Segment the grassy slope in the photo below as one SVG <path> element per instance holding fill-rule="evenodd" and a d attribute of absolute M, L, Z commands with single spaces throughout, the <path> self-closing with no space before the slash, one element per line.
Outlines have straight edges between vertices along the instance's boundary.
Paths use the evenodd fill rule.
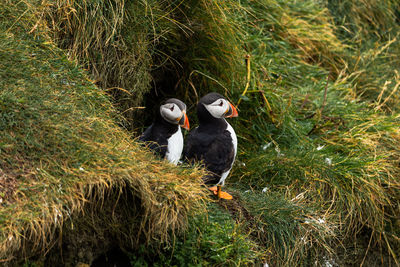
<path fill-rule="evenodd" d="M 188 19 L 204 26 L 192 28 L 195 33 L 187 38 L 179 51 L 194 51 L 188 54 L 176 52 L 168 47 L 163 50 L 188 69 L 182 69 L 176 83 L 177 88 L 187 81 L 187 93 L 175 92 L 189 103 L 195 103 L 197 97 L 211 89 L 226 93 L 236 103 L 246 81 L 245 63 L 239 57 L 249 54 L 251 65 L 249 90 L 240 103 L 240 119 L 231 121 L 238 132 L 240 149 L 237 163 L 227 184 L 240 192 L 242 205 L 257 222 L 244 218 L 242 223 L 251 225 L 252 238 L 262 247 L 267 261 L 275 265 L 299 264 L 303 265 L 332 263 L 347 264 L 396 264 L 399 251 L 399 183 L 397 177 L 399 173 L 399 115 L 396 111 L 398 103 L 396 67 L 398 63 L 397 46 L 389 32 L 381 31 L 386 37 L 363 43 L 358 39 L 344 34 L 338 29 L 345 29 L 343 15 L 335 5 L 327 2 L 325 6 L 314 1 L 293 2 L 260 0 L 256 1 L 242 1 L 240 5 L 229 1 L 217 4 L 201 0 L 202 5 L 218 9 L 211 18 L 201 9 L 186 10 L 184 5 L 179 7 Z M 215 36 L 215 27 L 224 33 L 227 41 L 222 43 L 223 49 L 238 55 L 214 61 L 215 43 L 220 36 Z M 392 32 L 400 27 L 392 14 L 399 8 L 387 0 L 390 9 L 378 9 L 389 14 L 385 27 L 393 27 Z M 375 7 L 361 1 L 365 9 L 344 9 L 351 13 L 345 18 L 353 18 L 367 10 L 375 12 Z M 201 73 L 201 79 L 195 80 L 184 73 Z M 343 5 L 358 5 L 360 1 L 342 1 Z M 208 25 L 211 20 L 217 23 L 214 27 Z M 188 42 L 193 50 L 184 48 Z M 359 28 L 366 22 L 358 21 Z M 208 32 L 213 38 L 204 37 Z M 225 67 L 225 73 L 218 72 Z M 354 31 L 351 36 L 360 34 Z"/>
<path fill-rule="evenodd" d="M 397 180 L 399 153 L 398 113 L 385 114 L 377 103 L 363 102 L 357 93 L 361 84 L 356 74 L 366 72 L 365 66 L 358 65 L 358 69 L 349 70 L 345 67 L 355 62 L 354 51 L 357 47 L 340 40 L 341 35 L 335 35 L 335 26 L 328 10 L 313 1 L 288 4 L 283 1 L 254 1 L 247 6 L 254 17 L 251 21 L 254 28 L 249 30 L 252 48 L 253 68 L 252 93 L 248 95 L 249 101 L 242 102 L 246 119 L 236 126 L 244 128 L 248 121 L 253 122 L 253 128 L 241 132 L 243 154 L 239 159 L 247 166 L 236 165 L 236 175 L 230 180 L 252 185 L 259 193 L 263 187 L 285 194 L 289 203 L 301 202 L 307 212 L 298 218 L 298 232 L 288 231 L 293 234 L 285 242 L 285 235 L 280 235 L 287 253 L 280 253 L 272 260 L 284 264 L 288 261 L 302 262 L 309 257 L 324 261 L 321 256 L 329 254 L 331 249 L 336 250 L 335 243 L 322 238 L 326 233 L 333 234 L 333 240 L 340 240 L 348 247 L 346 238 L 368 239 L 371 247 L 389 246 L 387 253 L 395 258 L 398 251 L 398 208 L 399 184 Z M 379 53 L 379 46 L 368 49 L 367 54 L 375 54 L 376 58 L 370 59 L 369 66 L 379 66 L 387 56 Z M 317 235 L 306 242 L 302 242 L 305 233 L 319 228 Z M 270 110 L 257 90 L 262 90 L 270 102 Z M 363 262 L 364 253 L 349 261 Z M 390 58 L 387 62 L 388 72 L 392 72 L 391 65 L 396 66 Z M 275 246 L 273 241 L 266 239 L 266 246 Z M 257 208 L 255 214 L 265 214 L 262 208 Z M 340 255 L 341 265 L 346 262 L 345 255 Z M 259 207 L 258 202 L 249 202 L 249 206 Z M 289 229 L 277 223 L 272 223 L 280 229 Z M 263 12 L 265 6 L 271 6 L 270 12 Z M 304 221 L 318 222 L 315 227 Z M 290 255 L 296 250 L 304 253 L 297 253 L 294 258 Z M 313 248 L 323 248 L 313 254 Z M 391 79 L 391 84 L 397 84 L 396 79 Z M 291 218 L 281 215 L 286 222 Z M 374 89 L 379 92 L 381 88 L 377 85 Z M 267 216 L 265 223 L 270 222 Z"/>
<path fill-rule="evenodd" d="M 393 42 L 398 28 L 398 5 L 391 0 L 383 1 L 385 8 L 378 8 L 363 1 L 350 0 L 334 2 L 264 0 L 236 2 L 192 1 L 146 1 L 128 4 L 118 0 L 112 8 L 106 3 L 94 1 L 77 2 L 72 6 L 64 1 L 49 2 L 44 8 L 35 9 L 39 25 L 46 24 L 46 34 L 75 58 L 90 68 L 94 79 L 105 89 L 118 88 L 113 94 L 115 102 L 124 112 L 132 103 L 140 103 L 141 94 L 150 90 L 148 75 L 153 75 L 155 89 L 145 103 L 150 106 L 157 102 L 154 98 L 174 95 L 184 99 L 191 108 L 190 113 L 194 115 L 194 104 L 200 96 L 211 90 L 221 91 L 237 103 L 246 82 L 245 54 L 250 55 L 250 87 L 239 106 L 240 118 L 231 122 L 238 133 L 240 147 L 237 161 L 227 185 L 237 198 L 230 210 L 240 223 L 235 225 L 229 215 L 207 220 L 192 219 L 186 236 L 179 236 L 175 246 L 159 256 L 162 263 L 168 258 L 170 264 L 240 264 L 247 259 L 249 264 L 257 257 L 275 265 L 310 265 L 336 261 L 342 265 L 372 260 L 371 264 L 395 264 L 400 251 L 399 240 L 399 147 L 400 142 L 398 104 L 398 42 Z M 145 255 L 132 255 L 138 264 L 153 258 L 149 249 Z M 125 112 L 130 125 L 141 125 L 134 113 Z M 211 218 L 222 212 L 217 206 L 212 205 L 207 208 Z M 182 253 L 194 249 L 193 257 Z M 236 257 L 239 250 L 246 258 Z M 135 77 L 130 74 L 129 69 L 135 70 Z M 108 70 L 112 68 L 114 75 L 109 75 Z M 125 60 L 119 64 L 120 54 Z M 132 82 L 123 85 L 125 79 Z M 251 235 L 244 239 L 243 233 Z M 379 251 L 384 257 L 376 256 Z"/>
<path fill-rule="evenodd" d="M 2 188 L 2 201 L 0 211 L 0 253 L 2 261 L 22 255 L 30 257 L 42 249 L 46 250 L 60 238 L 62 231 L 57 230 L 67 221 L 70 228 L 79 230 L 80 224 L 71 225 L 71 219 L 78 221 L 82 214 L 94 214 L 88 222 L 92 229 L 109 234 L 109 238 L 121 241 L 126 247 L 134 246 L 138 241 L 166 240 L 168 231 L 181 230 L 185 223 L 186 217 L 204 196 L 197 178 L 202 173 L 191 169 L 171 168 L 170 164 L 156 159 L 132 141 L 128 134 L 116 125 L 117 116 L 105 94 L 95 87 L 78 65 L 68 60 L 62 52 L 40 33 L 36 35 L 27 33 L 34 27 L 34 12 L 22 2 L 16 3 L 1 3 L 0 26 L 0 56 L 1 60 L 0 81 L 0 136 L 0 163 L 2 182 L 11 184 Z M 181 190 L 189 186 L 192 190 Z"/>
<path fill-rule="evenodd" d="M 238 161 L 227 184 L 236 187 L 243 193 L 242 203 L 257 220 L 259 227 L 251 228 L 258 243 L 267 250 L 267 261 L 275 265 L 298 264 L 323 264 L 330 259 L 341 264 L 361 263 L 366 260 L 373 264 L 396 264 L 399 251 L 399 220 L 398 216 L 399 186 L 397 177 L 399 173 L 399 114 L 395 111 L 398 103 L 396 70 L 392 68 L 397 66 L 396 44 L 386 39 L 376 40 L 376 45 L 361 44 L 340 33 L 329 10 L 314 1 L 297 2 L 289 4 L 284 1 L 241 1 L 241 7 L 230 1 L 220 5 L 220 16 L 215 15 L 214 20 L 235 23 L 226 32 L 235 27 L 239 29 L 229 40 L 235 40 L 244 47 L 242 54 L 249 53 L 251 63 L 250 88 L 240 105 L 240 119 L 232 122 L 238 133 L 240 147 Z M 244 61 L 224 62 L 217 68 L 213 67 L 212 54 L 208 56 L 204 52 L 200 66 L 188 63 L 209 77 L 217 77 L 218 84 L 211 78 L 207 83 L 217 90 L 230 94 L 235 103 L 245 83 Z M 193 39 L 193 45 L 199 52 L 211 46 L 207 39 Z M 229 79 L 217 73 L 223 66 L 234 71 Z M 370 92 L 375 91 L 366 99 L 366 83 Z M 381 251 L 385 257 L 376 257 L 376 251 Z M 378 78 L 371 84 L 370 74 Z M 202 88 L 200 81 L 194 85 L 196 89 Z M 392 16 L 392 27 L 398 27 Z M 196 17 L 207 25 L 204 17 Z M 190 103 L 196 97 L 188 95 Z M 260 192 L 267 186 L 267 193 Z"/>

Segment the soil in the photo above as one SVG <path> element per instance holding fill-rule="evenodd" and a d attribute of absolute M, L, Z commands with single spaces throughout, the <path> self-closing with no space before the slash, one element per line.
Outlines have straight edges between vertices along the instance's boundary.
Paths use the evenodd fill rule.
<path fill-rule="evenodd" d="M 219 205 L 230 213 L 236 222 L 242 222 L 244 221 L 250 224 L 255 221 L 255 219 L 250 213 L 241 203 L 239 195 L 238 195 L 234 193 L 229 193 L 233 196 L 232 200 L 219 199 L 218 203 Z"/>

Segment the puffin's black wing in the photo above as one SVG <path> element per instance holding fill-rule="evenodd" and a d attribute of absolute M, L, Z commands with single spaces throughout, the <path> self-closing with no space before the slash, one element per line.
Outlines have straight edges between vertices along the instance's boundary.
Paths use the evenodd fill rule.
<path fill-rule="evenodd" d="M 153 124 L 147 128 L 139 138 L 139 141 L 143 142 L 148 141 L 151 137 L 152 129 L 154 124 Z"/>
<path fill-rule="evenodd" d="M 222 174 L 230 169 L 235 156 L 235 152 L 230 133 L 226 130 L 216 135 L 199 132 L 198 129 L 194 129 L 189 135 L 187 139 L 187 143 L 184 149 L 184 158 L 190 162 L 197 161 L 203 161 L 206 169 L 214 174 L 204 178 L 206 183 L 218 183 Z"/>
<path fill-rule="evenodd" d="M 146 142 L 146 145 L 153 151 L 158 154 L 163 158 L 164 158 L 167 151 L 168 145 L 168 141 L 165 135 L 161 132 L 155 130 L 154 124 L 153 124 L 148 128 L 146 129 L 144 133 L 140 136 L 139 141 Z"/>

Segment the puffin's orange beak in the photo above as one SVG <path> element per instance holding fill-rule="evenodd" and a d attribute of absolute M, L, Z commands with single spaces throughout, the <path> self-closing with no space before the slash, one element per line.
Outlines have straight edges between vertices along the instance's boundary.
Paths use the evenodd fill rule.
<path fill-rule="evenodd" d="M 234 117 L 238 117 L 238 113 L 236 108 L 230 103 L 229 102 L 229 106 L 227 112 L 225 113 L 225 117 L 228 118 Z"/>
<path fill-rule="evenodd" d="M 183 110 L 183 115 L 181 119 L 180 120 L 180 125 L 181 127 L 186 129 L 187 130 L 191 129 L 190 128 L 189 121 L 187 116 L 185 112 Z"/>

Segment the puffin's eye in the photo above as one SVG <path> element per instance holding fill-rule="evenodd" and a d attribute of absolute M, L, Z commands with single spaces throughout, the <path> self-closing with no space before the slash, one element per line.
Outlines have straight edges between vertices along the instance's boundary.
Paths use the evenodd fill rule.
<path fill-rule="evenodd" d="M 219 106 L 223 106 L 223 101 L 221 100 L 219 104 Z"/>
<path fill-rule="evenodd" d="M 172 111 L 174 110 L 174 105 L 169 109 Z"/>

